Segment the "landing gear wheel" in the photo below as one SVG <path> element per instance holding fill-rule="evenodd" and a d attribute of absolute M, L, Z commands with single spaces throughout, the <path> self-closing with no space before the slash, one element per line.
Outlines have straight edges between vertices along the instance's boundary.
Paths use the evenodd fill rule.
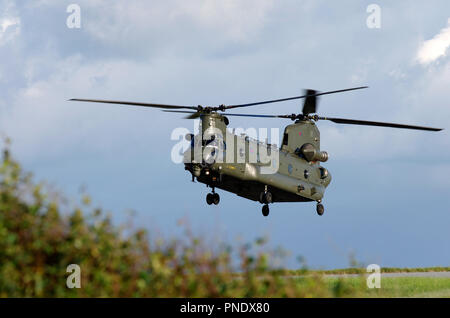
<path fill-rule="evenodd" d="M 324 214 L 324 206 L 322 204 L 318 203 L 316 207 L 317 214 L 321 216 L 322 215 Z"/>
<path fill-rule="evenodd" d="M 210 205 L 214 203 L 213 195 L 212 193 L 208 193 L 206 197 L 206 201 L 208 205 Z"/>
<path fill-rule="evenodd" d="M 263 216 L 267 217 L 269 214 L 269 208 L 268 204 L 265 204 L 264 206 L 263 204 L 262 211 Z"/>
<path fill-rule="evenodd" d="M 213 193 L 212 196 L 212 200 L 213 204 L 218 205 L 220 201 L 220 197 L 219 194 L 215 193 Z"/>

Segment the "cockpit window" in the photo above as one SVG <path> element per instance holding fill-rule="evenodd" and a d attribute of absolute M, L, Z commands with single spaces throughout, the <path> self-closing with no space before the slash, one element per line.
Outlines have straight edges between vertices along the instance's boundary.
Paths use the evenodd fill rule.
<path fill-rule="evenodd" d="M 284 133 L 283 140 L 282 144 L 287 146 L 288 144 L 288 134 L 286 133 Z"/>

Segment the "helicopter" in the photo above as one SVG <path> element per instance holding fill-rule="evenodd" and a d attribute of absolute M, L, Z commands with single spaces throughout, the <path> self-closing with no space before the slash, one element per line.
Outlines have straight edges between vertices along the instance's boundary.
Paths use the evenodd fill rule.
<path fill-rule="evenodd" d="M 337 124 L 346 124 L 432 131 L 441 131 L 441 128 L 362 120 L 319 116 L 317 110 L 319 96 L 364 89 L 369 86 L 360 86 L 351 88 L 321 92 L 310 89 L 304 90 L 304 95 L 242 104 L 211 106 L 188 106 L 95 99 L 84 99 L 74 98 L 69 101 L 115 104 L 159 108 L 166 112 L 187 114 L 186 119 L 200 119 L 198 135 L 188 134 L 184 137 L 191 145 L 183 153 L 184 169 L 190 173 L 193 182 L 197 181 L 212 189 L 206 196 L 206 204 L 211 205 L 219 205 L 220 197 L 215 189 L 219 189 L 233 193 L 239 196 L 262 204 L 262 215 L 266 217 L 269 213 L 269 204 L 280 202 L 316 202 L 316 213 L 323 216 L 325 208 L 322 203 L 326 189 L 331 181 L 331 173 L 320 164 L 329 159 L 328 153 L 320 149 L 320 133 L 316 123 L 321 120 L 330 121 Z M 228 116 L 258 118 L 280 118 L 294 121 L 285 127 L 280 148 L 274 144 L 253 139 L 244 134 L 237 135 L 227 129 L 229 122 Z M 304 99 L 302 113 L 294 114 L 276 115 L 225 113 L 227 110 L 281 102 Z"/>

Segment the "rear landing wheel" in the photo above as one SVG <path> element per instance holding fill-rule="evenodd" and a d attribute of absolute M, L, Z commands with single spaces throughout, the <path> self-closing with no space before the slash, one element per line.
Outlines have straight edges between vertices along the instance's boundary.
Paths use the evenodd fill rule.
<path fill-rule="evenodd" d="M 206 201 L 208 205 L 210 205 L 214 203 L 213 195 L 212 193 L 208 193 L 206 197 Z"/>
<path fill-rule="evenodd" d="M 220 201 L 220 197 L 219 194 L 215 193 L 213 193 L 212 196 L 213 203 L 216 205 L 218 205 Z"/>
<path fill-rule="evenodd" d="M 269 214 L 269 208 L 268 204 L 265 204 L 264 206 L 263 204 L 262 211 L 263 216 L 267 217 Z"/>
<path fill-rule="evenodd" d="M 316 207 L 317 214 L 321 216 L 322 215 L 324 214 L 324 206 L 322 204 L 318 203 Z"/>

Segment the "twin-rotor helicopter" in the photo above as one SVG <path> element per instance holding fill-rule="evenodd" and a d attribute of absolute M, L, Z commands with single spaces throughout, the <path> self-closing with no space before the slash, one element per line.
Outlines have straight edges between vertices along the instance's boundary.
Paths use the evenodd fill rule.
<path fill-rule="evenodd" d="M 434 131 L 443 129 L 392 123 L 318 116 L 316 112 L 319 96 L 368 88 L 364 86 L 325 92 L 305 90 L 304 94 L 299 96 L 235 105 L 203 106 L 189 106 L 93 99 L 71 99 L 71 101 L 103 103 L 159 108 L 167 112 L 186 113 L 188 119 L 200 119 L 199 135 L 187 134 L 186 138 L 191 142 L 191 147 L 184 152 L 184 167 L 191 175 L 192 179 L 205 184 L 212 190 L 205 198 L 208 205 L 219 205 L 220 197 L 216 189 L 231 192 L 247 199 L 260 202 L 262 206 L 262 215 L 269 216 L 269 204 L 280 202 L 317 202 L 316 209 L 318 215 L 323 215 L 324 209 L 322 202 L 325 190 L 331 181 L 331 173 L 320 163 L 328 161 L 328 153 L 320 149 L 320 133 L 316 121 L 326 120 L 339 124 L 346 124 Z M 228 116 L 289 119 L 295 122 L 284 128 L 281 147 L 271 144 L 254 140 L 245 135 L 230 134 L 227 129 L 229 123 Z M 227 110 L 287 101 L 304 98 L 303 110 L 300 114 L 273 115 L 225 113 Z"/>

